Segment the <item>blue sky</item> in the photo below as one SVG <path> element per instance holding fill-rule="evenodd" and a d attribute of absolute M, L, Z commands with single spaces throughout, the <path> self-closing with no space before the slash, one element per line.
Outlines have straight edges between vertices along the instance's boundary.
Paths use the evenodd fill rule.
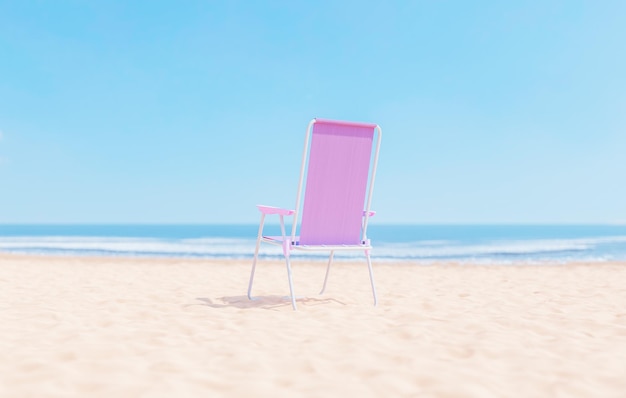
<path fill-rule="evenodd" d="M 187 1 L 173 2 L 81 1 L 0 1 L 0 223 L 202 223 L 257 222 L 256 203 L 293 207 L 302 142 L 307 122 L 314 117 L 374 122 L 383 127 L 383 142 L 373 204 L 379 223 L 626 223 L 626 23 L 626 1 L 313 1 Z"/>

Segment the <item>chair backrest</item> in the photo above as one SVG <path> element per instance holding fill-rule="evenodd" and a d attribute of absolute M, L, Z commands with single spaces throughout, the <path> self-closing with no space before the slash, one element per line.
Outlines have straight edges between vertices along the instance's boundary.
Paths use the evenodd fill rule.
<path fill-rule="evenodd" d="M 376 124 L 356 123 L 313 119 L 304 200 L 300 229 L 300 245 L 351 245 L 360 244 L 364 236 L 362 235 L 364 210 L 369 212 L 370 197 L 366 200 L 375 128 L 379 129 L 375 160 L 369 194 L 371 195 L 380 139 L 380 130 Z M 297 204 L 298 207 L 301 193 L 310 127 L 306 139 Z"/>

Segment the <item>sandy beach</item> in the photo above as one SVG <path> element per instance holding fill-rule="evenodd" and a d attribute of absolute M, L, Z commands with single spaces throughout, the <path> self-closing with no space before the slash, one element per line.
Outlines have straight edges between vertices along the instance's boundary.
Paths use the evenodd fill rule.
<path fill-rule="evenodd" d="M 220 397 L 257 396 L 288 397 L 351 396 L 368 397 L 623 397 L 626 390 L 626 263 L 503 265 L 373 263 L 380 305 L 373 308 L 366 263 L 337 263 L 331 272 L 325 295 L 318 296 L 326 264 L 294 261 L 294 282 L 300 311 L 291 311 L 285 269 L 282 262 L 263 262 L 258 266 L 254 292 L 259 299 L 251 302 L 245 297 L 250 267 L 247 261 L 64 257 L 42 257 L 1 254 L 0 259 L 0 397 Z"/>

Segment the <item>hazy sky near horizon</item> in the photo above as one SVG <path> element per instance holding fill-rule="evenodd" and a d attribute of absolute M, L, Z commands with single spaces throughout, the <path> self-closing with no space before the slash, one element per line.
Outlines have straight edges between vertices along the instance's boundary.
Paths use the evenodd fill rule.
<path fill-rule="evenodd" d="M 0 223 L 203 223 L 258 222 L 257 203 L 289 207 L 294 206 L 300 157 L 306 124 L 314 117 L 374 122 L 382 126 L 383 140 L 373 206 L 381 223 L 626 223 L 626 125 L 626 1 L 318 1 L 310 2 L 286 1 L 0 1 Z"/>

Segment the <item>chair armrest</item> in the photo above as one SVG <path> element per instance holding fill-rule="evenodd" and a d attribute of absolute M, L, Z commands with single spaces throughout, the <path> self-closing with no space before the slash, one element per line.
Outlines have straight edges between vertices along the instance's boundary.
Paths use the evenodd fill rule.
<path fill-rule="evenodd" d="M 280 208 L 276 207 L 261 205 L 256 205 L 259 210 L 259 211 L 266 215 L 270 214 L 287 215 L 292 215 L 296 212 L 293 210 Z"/>
<path fill-rule="evenodd" d="M 369 217 L 371 217 L 375 215 L 376 213 L 376 211 L 369 211 L 369 214 L 368 212 Z M 365 211 L 363 211 L 363 216 L 365 217 L 367 212 Z"/>

